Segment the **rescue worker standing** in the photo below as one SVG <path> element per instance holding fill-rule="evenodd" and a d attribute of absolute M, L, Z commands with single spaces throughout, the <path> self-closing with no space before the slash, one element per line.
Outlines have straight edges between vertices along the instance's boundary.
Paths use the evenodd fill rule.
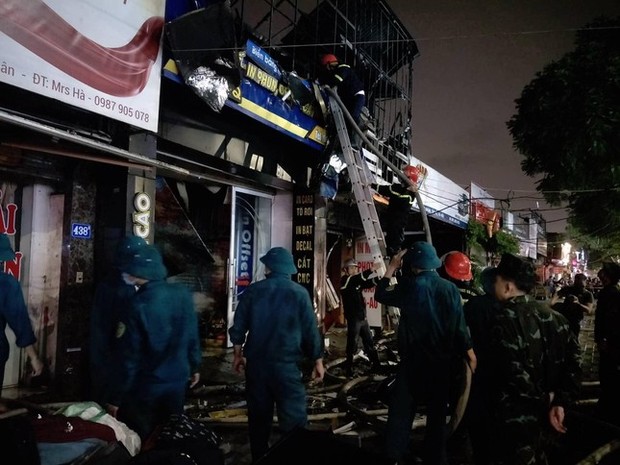
<path fill-rule="evenodd" d="M 454 283 L 458 288 L 464 304 L 471 298 L 480 295 L 471 285 L 473 277 L 471 262 L 467 255 L 459 251 L 450 251 L 441 257 L 442 265 L 439 270 L 440 276 Z"/>
<path fill-rule="evenodd" d="M 366 101 L 364 88 L 362 82 L 350 66 L 344 63 L 340 63 L 338 58 L 332 54 L 326 54 L 321 57 L 321 64 L 326 72 L 326 84 L 337 89 L 338 95 L 358 126 L 359 125 L 361 113 Z"/>
<path fill-rule="evenodd" d="M 35 349 L 36 338 L 34 334 L 20 284 L 13 276 L 0 271 L 0 393 L 2 390 L 5 366 L 9 356 L 9 344 L 5 332 L 7 324 L 15 334 L 17 347 L 24 348 L 30 362 L 33 376 L 39 376 L 43 371 L 44 366 Z M 2 233 L 0 237 L 0 262 L 4 262 L 15 258 L 15 253 L 6 234 Z"/>
<path fill-rule="evenodd" d="M 473 372 L 476 366 L 476 359 L 465 323 L 460 296 L 455 285 L 440 277 L 435 270 L 442 265 L 433 245 L 422 241 L 414 243 L 410 250 L 404 250 L 392 257 L 384 276 L 377 284 L 375 299 L 383 304 L 400 307 L 401 315 L 398 336 L 398 346 L 400 361 L 388 408 L 388 418 L 386 436 L 386 452 L 389 458 L 399 461 L 403 461 L 410 439 L 411 427 L 418 405 L 426 399 L 427 411 L 424 463 L 428 465 L 446 465 L 446 416 L 450 390 L 451 366 L 455 357 L 467 358 Z M 409 276 L 412 271 L 416 278 L 406 278 L 391 287 L 390 280 L 401 264 L 402 257 L 403 276 Z"/>
<path fill-rule="evenodd" d="M 472 297 L 464 304 L 463 310 L 477 360 L 476 374 L 472 379 L 470 394 L 464 418 L 464 423 L 467 429 L 473 454 L 474 464 L 479 465 L 491 465 L 491 445 L 489 439 L 492 435 L 493 427 L 493 404 L 491 400 L 491 392 L 493 377 L 490 367 L 490 353 L 491 330 L 498 304 L 494 292 L 496 269 L 489 267 L 481 271 L 480 279 L 484 294 Z"/>
<path fill-rule="evenodd" d="M 620 400 L 619 396 L 620 388 L 620 291 L 617 287 L 620 280 L 620 266 L 612 261 L 603 264 L 598 276 L 604 288 L 598 294 L 595 318 L 595 340 L 599 353 L 599 372 L 601 391 L 598 406 L 598 415 L 604 420 L 620 426 Z"/>
<path fill-rule="evenodd" d="M 102 406 L 109 402 L 105 392 L 110 384 L 110 362 L 112 358 L 116 339 L 116 332 L 121 316 L 127 312 L 130 300 L 136 293 L 136 287 L 125 282 L 122 277 L 122 268 L 146 243 L 143 239 L 136 236 L 127 236 L 120 241 L 116 248 L 113 267 L 109 274 L 97 285 L 92 309 L 90 323 L 90 352 L 89 356 L 91 381 L 91 397 Z"/>
<path fill-rule="evenodd" d="M 166 283 L 167 272 L 160 254 L 154 246 L 145 245 L 122 266 L 123 278 L 127 283 L 138 288 L 126 313 L 122 315 L 116 331 L 117 343 L 117 355 L 114 379 L 110 383 L 110 399 L 107 409 L 109 413 L 124 422 L 144 440 L 158 425 L 163 423 L 173 414 L 182 414 L 188 382 L 190 388 L 197 384 L 200 378 L 199 368 L 202 360 L 198 331 L 198 324 L 191 294 L 183 285 Z"/>
<path fill-rule="evenodd" d="M 282 247 L 273 247 L 260 260 L 265 266 L 266 279 L 251 284 L 240 297 L 235 313 L 233 326 L 229 329 L 230 339 L 234 346 L 233 369 L 239 373 L 245 368 L 250 443 L 252 456 L 255 462 L 267 452 L 273 419 L 274 403 L 277 410 L 279 426 L 283 433 L 305 427 L 307 422 L 306 395 L 301 373 L 298 365 L 305 356 L 314 362 L 313 378 L 318 381 L 323 379 L 324 369 L 322 358 L 323 347 L 309 294 L 305 288 L 292 280 L 291 275 L 297 272 L 291 253 Z"/>
<path fill-rule="evenodd" d="M 353 359 L 358 347 L 358 339 L 361 338 L 365 353 L 373 365 L 373 368 L 378 368 L 379 364 L 378 354 L 375 348 L 367 318 L 366 304 L 362 293 L 363 289 L 370 289 L 376 285 L 376 279 L 370 277 L 375 273 L 374 269 L 367 269 L 360 273 L 358 263 L 353 259 L 348 259 L 343 266 L 344 274 L 341 278 L 341 285 L 340 290 L 344 313 L 347 323 L 347 337 L 345 369 L 347 377 L 351 377 L 353 372 Z"/>
<path fill-rule="evenodd" d="M 492 372 L 494 376 L 493 391 L 495 423 L 495 436 L 489 440 L 495 447 L 495 463 L 503 465 L 546 465 L 550 426 L 558 433 L 567 432 L 564 423 L 565 409 L 579 390 L 580 366 L 580 356 L 579 345 L 565 318 L 528 294 L 535 285 L 536 277 L 534 266 L 525 259 L 511 254 L 504 254 L 496 270 L 495 295 L 501 304 L 495 314 L 490 348 Z"/>
<path fill-rule="evenodd" d="M 581 327 L 581 322 L 586 314 L 588 315 L 593 312 L 594 304 L 594 299 L 592 293 L 585 288 L 587 278 L 582 272 L 575 275 L 573 285 L 562 288 L 552 296 L 551 302 L 551 306 L 563 315 L 569 321 L 570 327 L 578 339 Z M 564 302 L 559 302 L 560 297 L 564 299 Z"/>

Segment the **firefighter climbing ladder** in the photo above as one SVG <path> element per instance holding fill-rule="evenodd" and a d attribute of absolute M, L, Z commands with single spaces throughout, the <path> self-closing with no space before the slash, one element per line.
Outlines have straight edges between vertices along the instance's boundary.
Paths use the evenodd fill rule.
<path fill-rule="evenodd" d="M 355 129 L 357 133 L 368 147 L 393 173 L 403 184 L 411 187 L 415 195 L 422 221 L 427 242 L 432 244 L 432 238 L 427 214 L 422 199 L 418 190 L 418 186 L 410 179 L 395 165 L 384 156 L 373 143 L 369 141 L 359 128 L 356 125 Z M 330 107 L 334 116 L 334 120 L 340 119 L 340 125 L 336 123 L 339 136 L 342 134 L 346 138 L 346 142 L 340 139 L 343 146 L 347 145 L 351 147 L 350 141 L 345 127 L 343 121 L 343 112 L 351 123 L 353 120 L 351 116 L 343 105 L 336 91 L 328 87 L 324 87 L 329 96 Z M 340 113 L 339 119 L 335 116 L 335 112 Z M 367 167 L 364 161 L 364 165 L 356 164 L 359 166 Z M 368 183 L 364 187 L 369 190 Z M 334 107 L 338 107 L 336 111 L 334 112 Z M 340 130 L 341 125 L 345 130 Z M 353 155 L 352 160 L 356 159 Z"/>
<path fill-rule="evenodd" d="M 373 181 L 370 177 L 369 170 L 361 155 L 361 151 L 353 149 L 350 140 L 342 111 L 337 101 L 331 97 L 329 104 L 336 128 L 352 187 L 372 257 L 374 263 L 381 263 L 382 267 L 376 270 L 379 276 L 383 276 L 386 270 L 384 261 L 385 253 L 385 239 L 382 231 L 370 186 Z"/>

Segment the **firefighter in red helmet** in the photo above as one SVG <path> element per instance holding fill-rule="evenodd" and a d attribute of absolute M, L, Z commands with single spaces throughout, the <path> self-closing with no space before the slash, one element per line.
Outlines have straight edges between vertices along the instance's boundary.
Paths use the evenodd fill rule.
<path fill-rule="evenodd" d="M 321 58 L 321 65 L 325 67 L 326 67 L 331 64 L 335 64 L 337 65 L 339 61 L 337 57 L 333 54 L 324 54 Z"/>
<path fill-rule="evenodd" d="M 473 276 L 471 262 L 468 256 L 462 252 L 458 251 L 451 251 L 441 256 L 442 265 L 439 271 L 440 275 L 456 284 L 460 291 L 463 302 L 467 302 L 470 298 L 481 294 L 472 285 Z"/>
<path fill-rule="evenodd" d="M 333 54 L 326 54 L 321 56 L 321 65 L 323 69 L 322 78 L 322 83 L 336 89 L 339 97 L 357 125 L 359 126 L 361 113 L 366 101 L 364 87 L 362 82 L 350 66 L 342 62 Z M 350 133 L 356 134 L 351 131 Z"/>
<path fill-rule="evenodd" d="M 408 165 L 403 168 L 403 172 L 411 181 L 414 185 L 417 185 L 420 177 L 420 169 L 417 167 L 410 165 Z"/>

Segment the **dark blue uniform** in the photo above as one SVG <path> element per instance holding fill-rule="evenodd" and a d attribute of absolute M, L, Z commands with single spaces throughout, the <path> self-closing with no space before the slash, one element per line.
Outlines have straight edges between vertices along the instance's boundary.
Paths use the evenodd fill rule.
<path fill-rule="evenodd" d="M 113 364 L 109 362 L 113 359 L 116 342 L 116 332 L 121 316 L 128 310 L 130 299 L 137 293 L 134 285 L 126 283 L 121 277 L 121 269 L 134 259 L 134 255 L 148 244 L 142 239 L 136 236 L 126 236 L 119 241 L 116 248 L 112 270 L 98 285 L 96 290 L 91 313 L 90 330 L 90 346 L 91 394 L 92 398 L 103 406 L 109 401 L 106 391 L 110 384 Z"/>
<path fill-rule="evenodd" d="M 201 352 L 198 333 L 198 324 L 191 294 L 185 287 L 160 280 L 154 280 L 143 284 L 132 299 L 128 312 L 121 317 L 117 330 L 118 356 L 116 374 L 110 396 L 112 404 L 119 406 L 119 419 L 137 432 L 143 439 L 159 424 L 167 419 L 170 415 L 183 413 L 185 395 L 190 374 L 198 372 L 201 362 Z"/>
<path fill-rule="evenodd" d="M 472 380 L 470 394 L 464 419 L 469 434 L 475 465 L 487 465 L 491 463 L 491 445 L 489 439 L 493 430 L 492 420 L 493 416 L 492 388 L 493 372 L 490 365 L 491 349 L 491 330 L 499 304 L 493 295 L 487 294 L 470 297 L 465 303 L 463 309 L 477 359 L 477 368 Z"/>
<path fill-rule="evenodd" d="M 11 275 L 0 272 L 0 392 L 3 384 L 5 363 L 8 359 L 10 347 L 5 333 L 5 329 L 7 325 L 12 329 L 16 337 L 16 345 L 21 348 L 34 344 L 36 340 L 31 324 L 19 282 Z"/>
<path fill-rule="evenodd" d="M 334 71 L 333 80 L 330 85 L 337 87 L 339 97 L 342 101 L 357 124 L 359 124 L 360 115 L 365 102 L 365 94 L 362 82 L 349 65 L 340 63 Z"/>
<path fill-rule="evenodd" d="M 235 345 L 244 345 L 244 354 L 247 360 L 246 369 L 246 389 L 248 408 L 250 444 L 255 461 L 267 451 L 275 403 L 280 429 L 286 432 L 306 425 L 307 419 L 305 389 L 298 364 L 304 356 L 316 361 L 322 357 L 322 345 L 308 290 L 291 280 L 290 275 L 272 271 L 266 279 L 251 284 L 241 296 L 235 312 L 234 324 L 229 331 L 231 342 Z"/>
<path fill-rule="evenodd" d="M 426 449 L 426 464 L 444 464 L 446 459 L 446 418 L 450 387 L 451 363 L 455 357 L 463 358 L 472 346 L 465 323 L 459 291 L 454 284 L 442 278 L 434 271 L 422 271 L 413 278 L 404 278 L 402 283 L 391 286 L 385 277 L 378 282 L 375 292 L 375 299 L 384 304 L 401 308 L 398 338 L 399 355 L 401 359 L 389 406 L 386 440 L 387 456 L 400 460 L 405 453 L 409 442 L 412 422 L 419 402 L 428 398 L 427 420 L 425 441 Z"/>
<path fill-rule="evenodd" d="M 336 88 L 338 96 L 353 119 L 356 125 L 359 126 L 362 112 L 366 99 L 363 84 L 362 82 L 350 66 L 346 64 L 339 64 L 334 68 L 330 68 L 328 77 L 326 76 L 328 86 Z M 352 145 L 356 148 L 360 143 L 359 136 L 347 118 L 346 121 L 347 126 Z"/>
<path fill-rule="evenodd" d="M 130 300 L 136 293 L 135 287 L 124 282 L 119 271 L 115 271 L 97 286 L 91 315 L 90 330 L 90 359 L 91 381 L 91 393 L 93 400 L 102 405 L 108 403 L 106 392 L 109 385 L 111 366 L 110 361 L 113 357 L 116 340 L 116 331 L 121 317 L 127 310 Z"/>
<path fill-rule="evenodd" d="M 398 250 L 402 249 L 405 239 L 404 234 L 410 212 L 415 200 L 415 194 L 405 186 L 400 184 L 395 184 L 391 185 L 383 185 L 378 187 L 377 192 L 389 199 L 389 204 L 381 218 L 381 222 L 385 233 L 386 247 L 387 256 L 393 256 Z"/>
<path fill-rule="evenodd" d="M 593 304 L 594 300 L 592 293 L 585 288 L 585 286 L 576 284 L 574 285 L 565 287 L 559 290 L 557 295 L 566 299 L 561 304 L 557 304 L 553 307 L 568 320 L 570 327 L 578 340 L 581 327 L 581 322 L 584 317 L 585 309 L 579 304 L 588 305 Z M 574 302 L 571 300 L 566 300 L 567 296 L 572 296 L 576 297 L 578 302 Z"/>

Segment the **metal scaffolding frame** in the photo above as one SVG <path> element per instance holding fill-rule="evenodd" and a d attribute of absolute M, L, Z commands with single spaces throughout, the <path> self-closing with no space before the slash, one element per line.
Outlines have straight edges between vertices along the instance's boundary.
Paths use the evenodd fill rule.
<path fill-rule="evenodd" d="M 413 61 L 420 54 L 413 38 L 393 12 L 385 0 L 231 0 L 231 7 L 239 19 L 253 30 L 253 34 L 260 44 L 286 68 L 295 71 L 302 77 L 313 79 L 318 76 L 318 60 L 323 53 L 334 53 L 344 62 L 352 66 L 364 83 L 367 95 L 367 105 L 373 121 L 376 137 L 404 154 L 410 153 L 411 130 L 411 111 L 413 87 Z"/>

